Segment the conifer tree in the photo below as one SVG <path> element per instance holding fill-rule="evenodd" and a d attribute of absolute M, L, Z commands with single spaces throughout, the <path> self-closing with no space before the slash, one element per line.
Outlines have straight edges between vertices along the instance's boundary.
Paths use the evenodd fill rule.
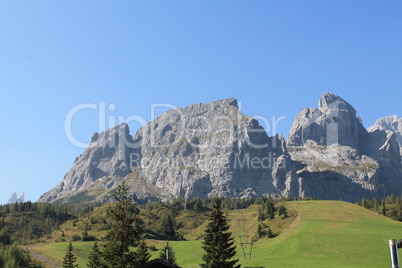
<path fill-rule="evenodd" d="M 162 222 L 161 228 L 162 230 L 163 235 L 166 240 L 175 240 L 176 238 L 176 230 L 175 232 L 173 221 L 171 216 L 169 214 Z"/>
<path fill-rule="evenodd" d="M 76 263 L 76 258 L 74 254 L 73 253 L 73 248 L 71 240 L 68 246 L 66 253 L 63 259 L 62 265 L 63 263 L 63 268 L 75 268 L 79 266 Z"/>
<path fill-rule="evenodd" d="M 169 242 L 166 242 L 166 243 L 162 249 L 161 250 L 159 255 L 159 259 L 166 261 L 174 265 L 177 265 L 177 263 L 174 251 L 172 247 L 170 246 Z"/>
<path fill-rule="evenodd" d="M 102 253 L 96 241 L 89 256 L 89 260 L 87 266 L 90 268 L 100 268 L 104 267 L 102 260 Z"/>
<path fill-rule="evenodd" d="M 136 252 L 131 251 L 130 248 L 138 246 L 142 235 L 142 226 L 138 217 L 135 213 L 135 207 L 132 199 L 128 192 L 128 188 L 125 181 L 124 181 L 118 186 L 117 191 L 114 195 L 115 202 L 107 209 L 107 214 L 110 219 L 110 223 L 111 229 L 107 235 L 109 242 L 105 244 L 102 256 L 106 263 L 105 263 L 107 267 L 119 268 L 134 267 L 139 267 L 135 265 L 139 262 Z"/>
<path fill-rule="evenodd" d="M 287 218 L 287 213 L 286 209 L 282 204 L 279 209 L 279 216 L 283 215 L 284 218 Z"/>
<path fill-rule="evenodd" d="M 229 226 L 227 220 L 221 208 L 220 203 L 220 199 L 216 198 L 214 201 L 214 209 L 210 217 L 208 225 L 205 231 L 205 235 L 202 248 L 204 249 L 205 253 L 202 258 L 204 262 L 200 267 L 207 268 L 238 268 L 241 266 L 236 264 L 239 260 L 237 259 L 232 259 L 236 253 L 236 247 L 234 244 L 234 239 L 229 231 L 228 232 Z"/>
<path fill-rule="evenodd" d="M 151 256 L 148 250 L 145 240 L 141 240 L 135 253 L 135 258 L 134 263 L 135 261 L 135 266 L 133 267 L 144 267 L 145 265 L 149 260 Z"/>
<path fill-rule="evenodd" d="M 267 231 L 267 236 L 268 238 L 272 238 L 275 237 L 275 236 L 271 229 L 269 227 Z"/>
<path fill-rule="evenodd" d="M 263 231 L 261 225 L 262 224 L 258 224 L 257 232 L 257 236 L 260 237 L 264 236 L 263 235 Z"/>

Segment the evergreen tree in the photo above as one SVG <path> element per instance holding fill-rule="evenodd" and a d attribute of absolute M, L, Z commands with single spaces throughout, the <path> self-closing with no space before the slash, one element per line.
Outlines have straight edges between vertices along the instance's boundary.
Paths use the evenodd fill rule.
<path fill-rule="evenodd" d="M 174 265 L 177 265 L 177 263 L 174 251 L 172 247 L 170 246 L 169 242 L 166 242 L 166 243 L 162 249 L 161 250 L 159 255 L 159 259 L 166 261 Z M 168 252 L 168 256 L 167 254 Z"/>
<path fill-rule="evenodd" d="M 286 217 L 287 219 L 287 213 L 286 209 L 282 204 L 279 209 L 279 216 L 283 215 L 285 219 Z"/>
<path fill-rule="evenodd" d="M 161 227 L 164 238 L 164 239 L 169 240 L 175 240 L 176 238 L 176 233 L 174 227 L 173 221 L 171 216 L 169 214 L 168 216 L 164 218 L 163 222 Z"/>
<path fill-rule="evenodd" d="M 71 240 L 68 246 L 66 253 L 63 259 L 62 265 L 63 263 L 63 268 L 74 268 L 79 266 L 76 263 L 76 258 L 74 254 L 73 253 L 73 248 Z"/>
<path fill-rule="evenodd" d="M 135 253 L 135 257 L 134 262 L 135 263 L 134 267 L 144 267 L 145 265 L 149 260 L 151 256 L 148 251 L 148 249 L 145 240 L 141 240 Z"/>
<path fill-rule="evenodd" d="M 137 267 L 136 264 L 138 260 L 136 253 L 130 250 L 130 247 L 137 247 L 139 243 L 142 233 L 142 226 L 138 217 L 135 213 L 136 209 L 132 199 L 129 195 L 125 180 L 121 185 L 118 186 L 117 191 L 114 195 L 116 202 L 111 205 L 107 210 L 108 217 L 110 218 L 110 223 L 111 229 L 108 233 L 107 237 L 109 242 L 105 244 L 102 256 L 106 263 L 106 267 L 120 268 L 133 267 Z"/>
<path fill-rule="evenodd" d="M 275 205 L 272 199 L 269 199 L 266 204 L 266 209 L 268 216 L 269 219 L 273 219 L 275 218 L 275 214 L 276 208 L 275 210 Z"/>
<path fill-rule="evenodd" d="M 263 203 L 261 208 L 260 206 L 258 209 L 258 221 L 264 221 L 265 219 L 264 210 L 263 206 L 265 205 Z"/>
<path fill-rule="evenodd" d="M 275 236 L 271 229 L 269 227 L 267 231 L 267 236 L 268 238 L 272 238 L 275 237 Z"/>
<path fill-rule="evenodd" d="M 229 231 L 228 232 L 229 226 L 227 220 L 221 208 L 220 201 L 217 197 L 214 201 L 214 209 L 210 217 L 208 225 L 205 231 L 205 235 L 202 248 L 204 249 L 205 253 L 202 258 L 204 262 L 200 267 L 207 268 L 237 268 L 241 266 L 236 264 L 239 260 L 238 259 L 232 260 L 236 253 L 236 247 L 234 244 L 234 239 Z"/>
<path fill-rule="evenodd" d="M 102 253 L 96 241 L 89 256 L 89 260 L 87 266 L 90 268 L 99 268 L 104 267 L 102 260 Z"/>
<path fill-rule="evenodd" d="M 257 232 L 257 236 L 260 237 L 261 237 L 265 234 L 264 233 L 262 229 L 261 224 L 258 224 Z"/>

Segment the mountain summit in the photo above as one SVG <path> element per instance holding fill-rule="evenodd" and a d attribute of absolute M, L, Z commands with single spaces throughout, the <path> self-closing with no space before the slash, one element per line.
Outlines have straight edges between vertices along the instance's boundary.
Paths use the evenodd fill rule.
<path fill-rule="evenodd" d="M 397 140 L 400 145 L 400 149 L 401 155 L 402 157 L 402 118 L 398 119 L 397 115 L 392 115 L 394 116 L 387 116 L 383 118 L 378 119 L 373 126 L 369 127 L 368 130 L 370 132 L 374 132 L 377 130 L 386 130 L 395 133 Z"/>
<path fill-rule="evenodd" d="M 288 138 L 287 143 L 292 146 L 303 146 L 308 140 L 313 141 L 320 145 L 324 145 L 329 146 L 333 144 L 339 144 L 345 146 L 349 146 L 353 148 L 357 148 L 360 141 L 367 133 L 363 126 L 361 119 L 356 113 L 355 109 L 350 104 L 340 97 L 333 93 L 324 93 L 321 97 L 318 104 L 319 108 L 305 108 L 302 112 L 298 114 L 291 128 Z"/>
<path fill-rule="evenodd" d="M 320 97 L 319 108 L 306 108 L 296 116 L 288 137 L 288 150 L 293 160 L 306 165 L 297 171 L 300 177 L 304 195 L 317 197 L 321 199 L 328 199 L 357 200 L 363 197 L 384 196 L 391 193 L 399 195 L 402 189 L 402 172 L 399 154 L 399 146 L 396 140 L 396 135 L 390 131 L 378 129 L 369 133 L 363 126 L 361 120 L 352 106 L 334 93 L 325 93 Z"/>

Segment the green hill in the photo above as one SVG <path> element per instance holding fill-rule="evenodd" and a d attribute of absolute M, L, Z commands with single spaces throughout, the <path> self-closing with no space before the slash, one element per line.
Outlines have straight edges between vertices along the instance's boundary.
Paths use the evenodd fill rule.
<path fill-rule="evenodd" d="M 270 267 L 364 267 L 390 267 L 388 239 L 402 239 L 402 223 L 387 218 L 353 204 L 335 201 L 301 201 L 284 203 L 291 215 L 286 220 L 279 219 L 263 222 L 277 233 L 281 232 L 279 236 L 272 238 L 262 238 L 255 242 L 253 246 L 251 260 L 245 260 L 240 243 L 239 235 L 249 235 L 249 243 L 255 234 L 258 225 L 257 214 L 258 207 L 254 205 L 247 209 L 229 211 L 229 217 L 232 231 L 237 243 L 237 256 L 240 260 L 243 267 L 261 266 Z M 203 253 L 200 239 L 190 241 L 175 241 L 171 243 L 175 250 L 178 263 L 184 267 L 198 267 Z M 53 243 L 35 247 L 35 250 L 57 261 L 63 256 L 67 245 L 66 243 Z M 85 267 L 87 254 L 92 246 L 92 242 L 75 242 L 76 251 L 81 267 Z M 186 239 L 196 239 L 202 236 L 203 225 L 194 229 L 186 235 Z M 162 247 L 163 241 L 149 240 L 148 244 L 158 248 Z M 156 256 L 159 253 L 154 251 L 152 255 Z"/>
<path fill-rule="evenodd" d="M 402 223 L 394 221 L 352 204 L 343 202 L 329 201 L 303 201 L 296 203 L 300 218 L 293 227 L 274 239 L 258 241 L 255 245 L 252 260 L 242 262 L 250 266 L 264 265 L 268 267 L 356 267 L 390 267 L 388 241 L 393 238 L 400 239 L 402 235 Z"/>

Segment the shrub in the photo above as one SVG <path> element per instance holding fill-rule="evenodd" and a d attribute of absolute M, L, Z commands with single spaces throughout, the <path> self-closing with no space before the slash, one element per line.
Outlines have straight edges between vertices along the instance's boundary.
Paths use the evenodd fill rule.
<path fill-rule="evenodd" d="M 82 241 L 96 241 L 97 240 L 95 236 L 89 235 L 88 236 L 84 236 L 82 237 Z"/>
<path fill-rule="evenodd" d="M 73 235 L 71 238 L 71 241 L 80 241 L 81 240 L 81 236 L 77 235 Z"/>

